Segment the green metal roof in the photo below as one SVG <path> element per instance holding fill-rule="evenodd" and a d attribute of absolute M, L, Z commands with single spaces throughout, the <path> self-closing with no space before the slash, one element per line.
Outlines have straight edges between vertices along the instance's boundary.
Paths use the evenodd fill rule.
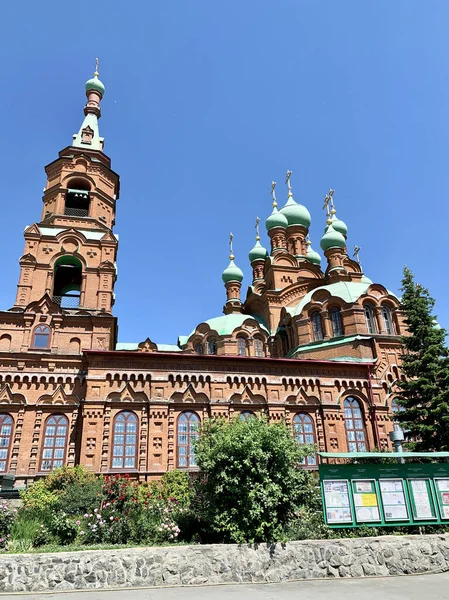
<path fill-rule="evenodd" d="M 230 314 L 209 319 L 203 322 L 209 325 L 210 329 L 217 331 L 218 335 L 231 335 L 234 330 L 238 327 L 241 327 L 246 320 L 256 320 L 260 327 L 268 333 L 270 332 L 264 320 L 259 315 L 251 315 L 239 313 L 232 313 Z M 191 337 L 195 332 L 197 328 L 195 328 L 190 334 L 187 339 Z"/>
<path fill-rule="evenodd" d="M 158 351 L 165 352 L 179 352 L 182 350 L 179 346 L 171 344 L 156 344 L 157 346 Z"/>
<path fill-rule="evenodd" d="M 338 297 L 345 301 L 346 303 L 351 304 L 358 300 L 362 295 L 366 293 L 370 284 L 357 282 L 348 282 L 342 281 L 337 283 L 321 286 L 314 289 L 307 293 L 297 306 L 286 310 L 293 316 L 300 315 L 304 307 L 311 301 L 313 294 L 320 290 L 324 290 L 329 292 L 330 296 Z"/>
<path fill-rule="evenodd" d="M 449 458 L 449 452 L 442 451 L 432 452 L 403 452 L 355 452 L 351 453 L 327 452 L 318 452 L 318 455 L 324 458 L 348 458 L 352 459 L 363 458 Z"/>
<path fill-rule="evenodd" d="M 138 348 L 138 343 L 117 343 L 116 346 L 116 350 L 137 350 Z"/>
<path fill-rule="evenodd" d="M 156 344 L 157 350 L 163 352 L 180 352 L 181 350 L 180 346 L 169 344 Z M 116 343 L 116 350 L 133 351 L 138 350 L 139 343 Z"/>
<path fill-rule="evenodd" d="M 299 346 L 289 353 L 289 357 L 299 354 L 306 351 L 315 350 L 321 350 L 321 349 L 340 345 L 348 343 L 353 341 L 366 340 L 370 339 L 371 336 L 355 335 L 350 336 L 344 336 L 323 341 L 319 341 L 313 342 L 304 346 Z M 341 357 L 340 360 L 344 360 Z"/>

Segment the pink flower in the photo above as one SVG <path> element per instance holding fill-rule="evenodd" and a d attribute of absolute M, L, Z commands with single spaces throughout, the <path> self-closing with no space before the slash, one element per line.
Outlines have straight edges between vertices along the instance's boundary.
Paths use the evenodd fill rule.
<path fill-rule="evenodd" d="M 78 519 L 76 522 L 76 526 L 77 524 L 78 526 L 82 524 L 81 523 Z"/>

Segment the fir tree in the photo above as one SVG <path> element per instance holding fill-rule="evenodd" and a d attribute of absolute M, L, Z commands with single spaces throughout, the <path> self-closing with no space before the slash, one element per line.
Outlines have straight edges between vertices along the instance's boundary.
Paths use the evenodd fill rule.
<path fill-rule="evenodd" d="M 395 416 L 407 432 L 408 446 L 410 450 L 423 451 L 449 450 L 449 352 L 445 344 L 446 331 L 439 326 L 432 312 L 435 302 L 428 290 L 415 283 L 412 272 L 405 267 L 402 283 L 402 292 L 401 309 L 405 318 L 408 334 L 402 338 L 404 353 L 402 357 L 402 370 L 407 380 L 399 382 L 401 396 L 399 403 L 403 409 Z"/>

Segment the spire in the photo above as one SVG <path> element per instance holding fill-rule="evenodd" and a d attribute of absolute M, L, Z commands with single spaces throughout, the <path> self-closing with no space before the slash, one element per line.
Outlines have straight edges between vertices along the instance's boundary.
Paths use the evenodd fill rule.
<path fill-rule="evenodd" d="M 77 147 L 103 151 L 104 139 L 99 136 L 98 120 L 101 116 L 100 103 L 105 91 L 105 85 L 99 80 L 98 63 L 97 57 L 94 76 L 86 82 L 85 87 L 87 102 L 84 111 L 85 117 L 78 133 L 73 136 L 73 141 L 72 146 Z"/>
<path fill-rule="evenodd" d="M 328 209 L 328 222 L 330 218 L 330 222 L 335 230 L 342 234 L 346 240 L 348 231 L 347 225 L 341 220 L 337 218 L 334 202 L 333 196 L 336 190 L 330 189 L 329 191 L 329 195 L 325 195 L 328 200 L 328 204 L 329 202 L 331 207 L 330 213 Z M 329 222 L 326 223 L 329 224 Z"/>
<path fill-rule="evenodd" d="M 243 279 L 243 273 L 234 262 L 234 257 L 232 245 L 233 235 L 231 232 L 229 241 L 230 251 L 230 262 L 227 268 L 222 272 L 222 279 L 225 285 L 227 296 L 227 300 L 224 309 L 225 314 L 229 314 L 233 312 L 241 312 L 241 304 L 240 295 L 241 283 Z"/>

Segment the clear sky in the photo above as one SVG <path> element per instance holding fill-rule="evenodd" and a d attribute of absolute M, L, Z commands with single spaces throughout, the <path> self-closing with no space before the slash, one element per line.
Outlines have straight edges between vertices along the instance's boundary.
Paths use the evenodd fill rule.
<path fill-rule="evenodd" d="M 45 0 L 38 2 L 3 3 L 0 48 L 3 86 L 0 101 L 1 129 L 2 212 L 0 308 L 7 309 L 14 303 L 25 226 L 40 219 L 42 190 L 45 183 L 44 165 L 55 159 L 81 125 L 85 82 L 92 74 L 96 55 L 100 60 L 100 76 L 106 87 L 99 128 L 114 169 L 121 175 L 121 196 L 117 206 L 116 232 L 120 235 L 115 313 L 119 318 L 119 342 L 140 342 L 148 336 L 157 343 L 176 343 L 177 336 L 189 334 L 199 322 L 221 314 L 226 295 L 220 276 L 228 261 L 228 235 L 233 231 L 236 262 L 244 271 L 243 297 L 252 278 L 247 256 L 254 242 L 254 222 L 257 215 L 264 221 L 271 211 L 270 183 L 276 179 L 279 205 L 286 201 L 285 170 L 291 168 L 294 198 L 307 206 L 312 215 L 311 239 L 317 251 L 324 226 L 323 197 L 332 186 L 338 215 L 349 227 L 348 248 L 358 243 L 364 271 L 371 279 L 398 293 L 404 263 L 415 272 L 416 279 L 434 294 L 439 322 L 448 329 L 449 149 L 449 1 L 443 0 L 129 0 L 67 3 Z M 263 226 L 262 242 L 269 243 Z"/>

